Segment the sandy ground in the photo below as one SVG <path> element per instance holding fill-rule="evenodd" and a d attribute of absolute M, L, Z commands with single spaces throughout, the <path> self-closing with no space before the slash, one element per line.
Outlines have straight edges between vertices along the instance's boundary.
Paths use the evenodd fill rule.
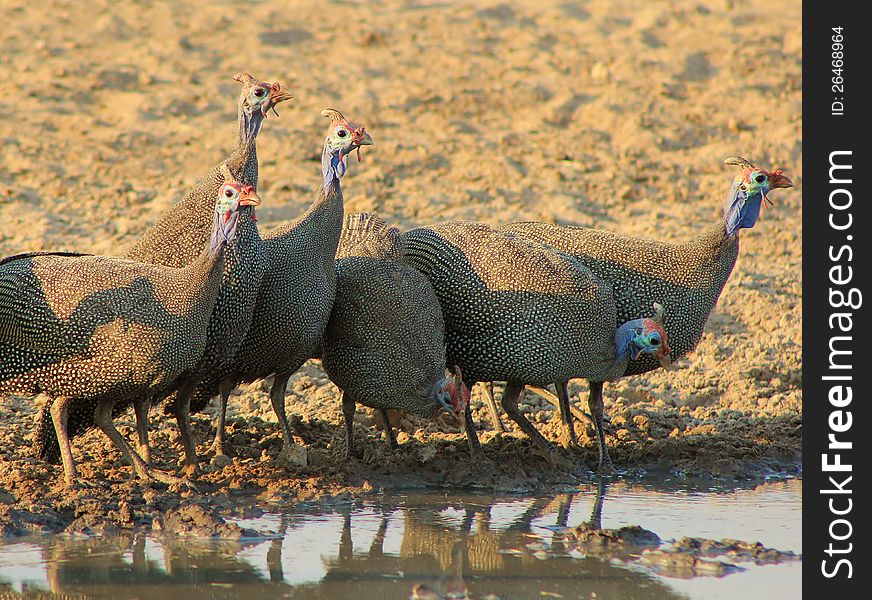
<path fill-rule="evenodd" d="M 732 154 L 745 156 L 766 168 L 783 167 L 798 188 L 778 191 L 755 229 L 743 231 L 741 255 L 696 352 L 679 362 L 684 369 L 628 378 L 605 388 L 614 460 L 630 474 L 661 468 L 731 479 L 798 467 L 801 443 L 801 6 L 794 0 L 517 2 L 434 2 L 330 3 L 239 2 L 137 3 L 3 0 L 0 60 L 5 99 L 0 109 L 0 255 L 39 249 L 68 249 L 120 255 L 164 211 L 228 152 L 235 133 L 236 71 L 287 84 L 297 97 L 266 122 L 259 138 L 263 229 L 303 212 L 318 182 L 323 107 L 334 106 L 368 127 L 377 143 L 343 180 L 347 212 L 373 210 L 403 228 L 449 219 L 476 219 L 494 223 L 530 219 L 589 225 L 640 236 L 684 241 L 716 219 L 733 174 L 721 161 Z M 287 469 L 273 460 L 281 446 L 263 382 L 238 390 L 231 401 L 230 439 L 237 453 L 231 465 L 206 465 L 200 494 L 125 483 L 129 470 L 103 435 L 94 432 L 73 443 L 82 472 L 96 488 L 64 494 L 60 469 L 32 459 L 29 438 L 40 399 L 0 398 L 0 528 L 7 533 L 153 524 L 157 512 L 202 505 L 220 530 L 220 511 L 236 491 L 287 501 L 347 495 L 407 485 L 462 485 L 524 492 L 585 479 L 596 458 L 592 431 L 583 432 L 565 467 L 550 469 L 518 432 L 495 436 L 477 390 L 472 398 L 486 456 L 470 462 L 463 439 L 446 420 L 432 423 L 397 415 L 402 449 L 388 456 L 371 413 L 360 408 L 358 432 L 367 451 L 364 460 L 342 461 L 338 394 L 315 361 L 292 378 L 286 401 L 302 441 L 310 447 L 311 466 Z M 156 463 L 174 470 L 179 451 L 174 423 L 154 412 Z M 555 409 L 528 393 L 526 409 L 547 437 L 559 440 Z M 199 415 L 194 424 L 205 454 L 211 434 L 209 415 Z M 185 519 L 167 518 L 162 526 L 183 530 Z M 584 394 L 584 381 L 570 389 Z"/>

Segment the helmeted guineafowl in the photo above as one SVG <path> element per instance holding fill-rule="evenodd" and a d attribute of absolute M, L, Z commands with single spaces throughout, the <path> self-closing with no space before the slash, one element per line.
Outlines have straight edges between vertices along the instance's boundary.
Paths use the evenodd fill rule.
<path fill-rule="evenodd" d="M 521 222 L 500 226 L 499 230 L 550 246 L 573 256 L 613 288 L 616 307 L 616 324 L 638 315 L 656 301 L 668 307 L 663 327 L 668 334 L 673 357 L 680 357 L 692 351 L 700 341 L 706 321 L 731 273 L 738 255 L 740 229 L 754 227 L 763 202 L 768 202 L 768 193 L 771 189 L 792 187 L 792 182 L 778 170 L 771 172 L 758 168 L 744 158 L 727 158 L 726 164 L 739 166 L 741 170 L 733 182 L 724 206 L 723 218 L 709 227 L 696 239 L 685 243 L 674 243 L 634 238 L 596 229 L 534 222 Z M 612 469 L 603 431 L 602 381 L 590 377 L 589 407 L 593 418 L 599 444 L 599 471 Z M 646 354 L 630 361 L 625 375 L 640 374 L 656 368 L 658 363 Z M 565 380 L 555 379 L 559 394 L 568 399 Z"/>
<path fill-rule="evenodd" d="M 324 335 L 322 360 L 325 371 L 341 391 L 346 433 L 346 457 L 353 454 L 353 420 L 356 403 L 381 410 L 389 447 L 397 447 L 386 409 L 399 409 L 430 418 L 443 409 L 452 412 L 463 428 L 470 393 L 458 375 L 445 376 L 446 357 L 442 314 L 435 292 L 427 279 L 414 268 L 400 261 L 403 253 L 399 231 L 372 213 L 360 213 L 347 216 L 335 263 L 337 292 L 330 319 Z"/>
<path fill-rule="evenodd" d="M 147 423 L 141 418 L 152 394 L 185 380 L 206 347 L 208 323 L 220 291 L 226 258 L 238 241 L 236 216 L 241 207 L 258 202 L 251 188 L 232 181 L 219 190 L 217 203 L 213 200 L 213 231 L 207 250 L 186 267 L 174 268 L 103 256 L 71 256 L 67 253 L 35 253 L 10 257 L 0 262 L 0 393 L 46 394 L 54 399 L 50 411 L 53 428 L 51 432 L 42 427 L 36 437 L 52 435 L 58 440 L 67 484 L 74 485 L 77 475 L 66 426 L 70 418 L 86 419 L 103 430 L 141 478 L 172 482 L 181 481 L 150 467 L 115 429 L 111 416 L 114 403 L 138 397 L 137 424 L 141 447 L 147 448 Z"/>
<path fill-rule="evenodd" d="M 164 388 L 161 392 L 152 395 L 152 402 L 158 402 L 170 396 L 169 405 L 178 422 L 181 440 L 185 455 L 185 472 L 191 476 L 197 469 L 196 449 L 190 432 L 189 413 L 189 404 L 194 385 L 215 370 L 223 368 L 234 358 L 249 328 L 266 262 L 266 249 L 258 233 L 253 202 L 240 207 L 231 217 L 236 222 L 236 242 L 225 250 L 222 281 L 208 324 L 206 345 L 200 357 L 191 368 L 191 376 L 174 388 Z M 95 425 L 87 410 L 76 414 L 77 434 Z M 118 409 L 124 409 L 129 402 L 141 407 L 138 398 L 130 398 L 127 403 L 118 401 Z M 49 449 L 53 446 L 54 440 L 49 439 L 41 445 Z M 245 186 L 249 193 L 255 195 L 252 186 Z"/>
<path fill-rule="evenodd" d="M 477 381 L 507 380 L 508 384 L 501 400 L 504 410 L 552 461 L 557 457 L 552 447 L 517 408 L 517 399 L 525 384 L 542 385 L 564 379 L 569 375 L 607 380 L 623 375 L 628 357 L 644 351 L 667 361 L 665 335 L 654 320 L 647 323 L 658 335 L 636 334 L 641 316 L 651 311 L 650 305 L 618 328 L 616 324 L 616 310 L 611 288 L 577 260 L 551 248 L 475 222 L 448 222 L 403 233 L 404 259 L 423 273 L 433 285 L 445 319 L 448 363 L 461 366 L 468 387 Z M 473 450 L 479 446 L 467 409 L 467 435 Z"/>
<path fill-rule="evenodd" d="M 192 369 L 193 381 L 199 382 L 233 364 L 249 330 L 267 262 L 267 249 L 259 234 L 253 207 L 245 206 L 238 211 L 238 242 L 225 252 L 225 265 L 222 283 L 207 329 L 207 343 L 202 357 Z M 191 396 L 195 388 L 191 386 L 179 387 L 172 399 L 172 410 L 178 423 L 185 454 L 185 472 L 192 475 L 197 469 L 196 447 L 190 432 L 189 420 Z"/>
<path fill-rule="evenodd" d="M 233 78 L 242 84 L 238 105 L 238 128 L 233 149 L 229 157 L 220 163 L 202 180 L 189 190 L 184 199 L 164 213 L 157 222 L 143 234 L 124 257 L 132 260 L 174 267 L 185 266 L 198 257 L 211 235 L 215 196 L 226 179 L 230 179 L 257 189 L 258 163 L 256 148 L 256 139 L 268 111 L 293 96 L 278 83 L 260 82 L 247 73 L 239 73 Z M 57 442 L 52 435 L 39 435 L 34 449 L 36 456 L 55 463 L 60 457 Z M 70 437 L 75 437 L 95 426 L 90 409 L 71 415 L 68 424 Z M 52 432 L 51 401 L 44 406 L 38 422 L 38 428 Z M 117 403 L 114 411 L 119 413 L 127 408 L 127 403 Z"/>
<path fill-rule="evenodd" d="M 364 127 L 349 122 L 337 109 L 325 109 L 321 114 L 331 120 L 322 154 L 322 184 L 314 202 L 302 216 L 265 234 L 264 239 L 267 255 L 267 267 L 254 310 L 250 329 L 234 361 L 212 372 L 196 390 L 191 406 L 194 411 L 202 410 L 212 396 L 220 391 L 221 403 L 214 447 L 217 454 L 223 454 L 224 420 L 229 393 L 238 384 L 275 374 L 270 397 L 283 433 L 283 456 L 293 463 L 304 463 L 305 451 L 294 443 L 285 412 L 285 395 L 288 378 L 310 357 L 317 355 L 335 295 L 334 261 L 344 218 L 343 196 L 340 181 L 346 171 L 348 156 L 363 145 L 372 145 L 372 138 Z"/>

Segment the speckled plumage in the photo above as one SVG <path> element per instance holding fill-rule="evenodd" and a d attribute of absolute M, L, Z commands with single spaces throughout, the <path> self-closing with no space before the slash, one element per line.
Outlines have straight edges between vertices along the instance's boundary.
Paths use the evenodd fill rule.
<path fill-rule="evenodd" d="M 448 358 L 463 369 L 465 379 L 472 381 L 512 380 L 541 385 L 555 380 L 555 376 L 583 372 L 609 378 L 614 362 L 613 334 L 614 306 L 609 287 L 571 257 L 513 235 L 501 233 L 482 223 L 449 222 L 404 232 L 405 260 L 422 272 L 434 286 L 446 321 Z"/>
<path fill-rule="evenodd" d="M 154 476 L 127 444 L 105 417 L 116 403 L 133 397 L 146 398 L 187 376 L 206 348 L 209 317 L 220 294 L 222 274 L 228 254 L 237 242 L 235 222 L 225 227 L 215 219 L 214 246 L 184 268 L 171 268 L 112 257 L 37 253 L 4 260 L 0 266 L 0 393 L 46 394 L 54 399 L 47 424 L 40 420 L 35 444 L 45 448 L 45 438 L 60 435 L 67 449 L 64 421 L 85 420 L 100 425 L 141 476 Z M 67 483 L 74 483 L 75 469 L 71 454 L 61 449 Z"/>
<path fill-rule="evenodd" d="M 396 409 L 431 417 L 444 407 L 438 397 L 445 387 L 454 384 L 451 377 L 445 378 L 446 361 L 443 317 L 433 287 L 420 272 L 399 260 L 403 253 L 399 231 L 371 213 L 348 215 L 335 262 L 337 293 L 323 343 L 323 367 L 342 392 L 347 434 L 347 452 L 352 453 L 351 427 L 356 403 L 381 410 Z M 385 422 L 389 443 L 393 442 L 389 422 Z"/>
<path fill-rule="evenodd" d="M 284 408 L 286 385 L 289 378 L 309 358 L 317 355 L 333 302 L 336 287 L 333 263 L 339 241 L 344 216 L 343 195 L 339 180 L 345 171 L 344 162 L 341 171 L 329 171 L 313 203 L 303 216 L 264 235 L 266 253 L 266 270 L 255 305 L 250 329 L 234 360 L 211 372 L 197 389 L 191 403 L 192 411 L 202 410 L 216 393 L 221 392 L 221 411 L 216 433 L 216 451 L 223 452 L 223 419 L 229 392 L 235 385 L 275 374 L 271 396 L 272 404 L 283 432 L 285 451 L 292 452 L 295 446 Z M 341 150 L 344 158 L 361 144 L 372 144 L 371 138 L 364 128 L 350 123 L 337 111 L 329 108 L 324 114 L 332 118 L 322 162 L 328 164 L 336 158 L 330 144 L 340 129 L 349 132 L 349 139 Z"/>
<path fill-rule="evenodd" d="M 747 211 L 741 227 L 754 226 L 762 198 L 759 194 L 737 202 L 737 195 L 743 183 L 756 168 L 746 160 L 736 158 L 727 164 L 738 164 L 744 168 L 734 181 L 728 194 L 723 218 L 705 229 L 701 235 L 689 242 L 675 243 L 635 238 L 597 229 L 532 222 L 511 223 L 497 229 L 556 249 L 573 256 L 613 288 L 615 307 L 615 325 L 643 314 L 656 301 L 667 307 L 664 323 L 674 359 L 691 352 L 699 343 L 708 317 L 715 305 L 734 267 L 739 251 L 738 226 L 734 224 L 732 233 L 728 233 L 729 221 L 737 223 L 737 207 Z M 658 368 L 659 364 L 650 354 L 644 354 L 629 363 L 625 375 L 639 374 Z M 591 404 L 595 419 L 602 414 L 602 379 L 591 377 Z M 793 184 L 779 172 L 771 173 L 775 187 L 787 187 Z M 610 467 L 602 432 L 598 431 L 601 443 L 600 465 Z M 558 391 L 567 381 L 557 378 Z"/>
<path fill-rule="evenodd" d="M 605 380 L 622 375 L 627 363 L 616 363 L 615 335 L 616 309 L 611 287 L 578 261 L 564 253 L 509 233 L 499 232 L 482 223 L 451 222 L 404 232 L 405 260 L 422 272 L 431 282 L 441 305 L 445 322 L 448 362 L 462 367 L 465 382 L 500 380 L 510 382 L 502 401 L 504 409 L 533 440 L 551 454 L 550 446 L 516 408 L 517 397 L 525 384 L 541 385 L 573 377 L 587 377 Z M 477 443 L 472 432 L 470 442 L 474 448 Z M 651 312 L 650 305 L 642 314 Z"/>

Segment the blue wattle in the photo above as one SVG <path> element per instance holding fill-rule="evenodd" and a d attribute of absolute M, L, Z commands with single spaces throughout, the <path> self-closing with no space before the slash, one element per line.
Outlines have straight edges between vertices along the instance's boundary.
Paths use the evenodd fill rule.
<path fill-rule="evenodd" d="M 322 156 L 322 173 L 324 181 L 324 186 L 326 190 L 332 183 L 337 183 L 345 173 L 346 167 L 345 163 L 341 159 L 341 150 L 335 154 L 329 151 L 326 144 Z"/>
<path fill-rule="evenodd" d="M 641 335 L 643 328 L 643 319 L 637 319 L 625 323 L 618 328 L 615 334 L 614 339 L 616 350 L 616 364 L 619 364 L 636 356 L 641 349 L 634 343 L 636 336 Z"/>
<path fill-rule="evenodd" d="M 747 191 L 740 188 L 738 183 L 735 183 L 727 199 L 724 216 L 726 235 L 734 235 L 742 228 L 753 228 L 758 219 L 762 203 L 762 193 L 758 191 L 751 194 Z"/>
<path fill-rule="evenodd" d="M 209 248 L 211 252 L 215 252 L 224 244 L 229 244 L 235 239 L 239 216 L 238 210 L 233 211 L 225 223 L 224 216 L 221 211 L 216 210 L 213 222 L 213 230 Z"/>

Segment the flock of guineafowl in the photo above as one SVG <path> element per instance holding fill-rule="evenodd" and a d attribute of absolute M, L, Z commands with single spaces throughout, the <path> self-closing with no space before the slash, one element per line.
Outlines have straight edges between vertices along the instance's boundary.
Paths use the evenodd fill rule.
<path fill-rule="evenodd" d="M 141 479 L 188 484 L 199 463 L 188 417 L 218 395 L 221 402 L 214 451 L 224 453 L 224 418 L 229 395 L 237 385 L 273 375 L 270 398 L 284 437 L 283 455 L 302 461 L 306 450 L 295 443 L 284 409 L 288 378 L 310 358 L 321 358 L 326 372 L 341 391 L 348 454 L 354 454 L 352 424 L 357 402 L 382 411 L 391 448 L 397 445 L 385 411 L 395 408 L 429 417 L 446 410 L 455 416 L 474 454 L 480 448 L 469 406 L 471 385 L 484 382 L 493 425 L 502 428 L 491 382 L 507 382 L 500 403 L 505 412 L 553 462 L 561 457 L 517 407 L 524 386 L 556 385 L 559 412 L 568 437 L 576 442 L 566 383 L 573 377 L 590 381 L 589 410 L 599 444 L 599 471 L 612 469 L 603 428 L 603 382 L 664 367 L 695 348 L 738 256 L 739 229 L 753 227 L 770 190 L 794 185 L 780 170 L 769 172 L 737 156 L 725 162 L 738 167 L 720 219 L 692 241 L 677 244 L 629 237 L 603 230 L 524 221 L 495 227 L 475 222 L 446 222 L 401 232 L 371 213 L 344 215 L 341 181 L 351 155 L 373 142 L 368 132 L 331 108 L 321 113 L 330 120 L 322 156 L 322 184 L 311 207 L 299 218 L 263 233 L 256 223 L 258 164 L 255 141 L 268 111 L 292 97 L 279 83 L 261 82 L 242 72 L 237 135 L 232 153 L 160 218 L 123 257 L 97 256 L 72 252 L 30 252 L 0 259 L 0 395 L 47 396 L 33 437 L 35 454 L 48 462 L 62 461 L 67 486 L 78 482 L 70 439 L 96 426 L 104 431 Z M 176 419 L 185 456 L 184 470 L 178 477 L 151 466 L 148 436 L 149 410 L 156 405 Z M 113 419 L 133 404 L 138 447 L 134 448 L 114 426 Z"/>

